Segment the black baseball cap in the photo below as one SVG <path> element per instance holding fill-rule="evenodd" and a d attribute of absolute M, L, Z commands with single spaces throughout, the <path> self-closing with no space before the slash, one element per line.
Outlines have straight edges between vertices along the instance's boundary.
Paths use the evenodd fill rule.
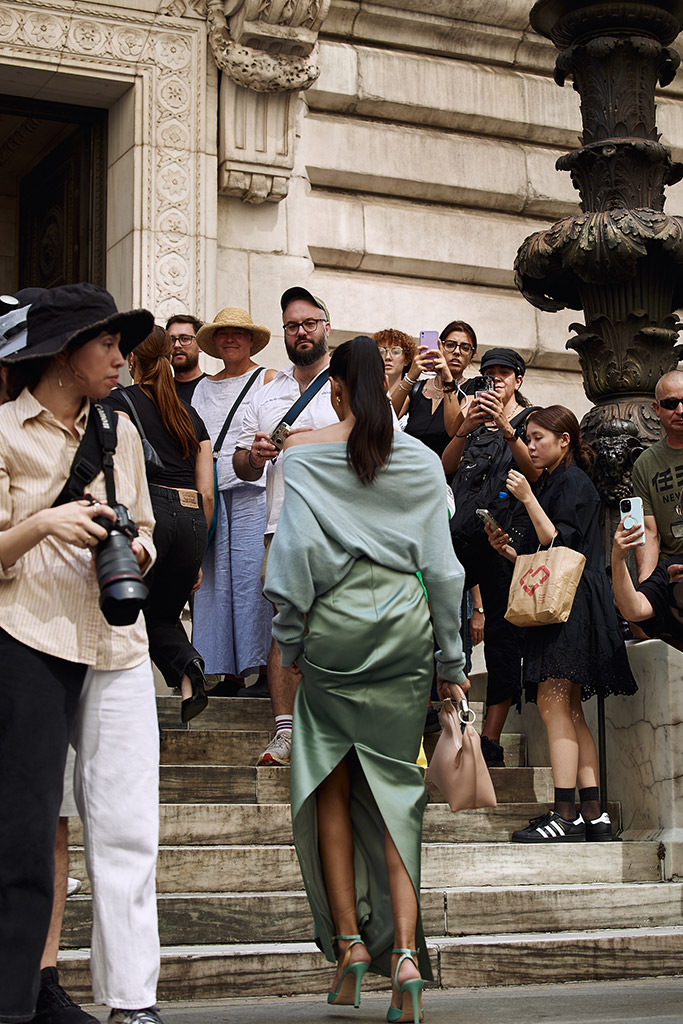
<path fill-rule="evenodd" d="M 284 313 L 285 308 L 293 301 L 297 299 L 304 299 L 320 309 L 324 312 L 326 320 L 330 321 L 329 312 L 324 302 L 319 298 L 313 295 L 310 291 L 303 287 L 298 286 L 294 286 L 284 291 L 280 300 L 281 309 Z"/>
<path fill-rule="evenodd" d="M 526 369 L 526 365 L 524 360 L 515 350 L 500 347 L 498 348 L 492 348 L 482 355 L 480 363 L 481 372 L 485 372 L 487 367 L 496 365 L 510 368 L 515 371 L 516 376 L 524 376 Z"/>

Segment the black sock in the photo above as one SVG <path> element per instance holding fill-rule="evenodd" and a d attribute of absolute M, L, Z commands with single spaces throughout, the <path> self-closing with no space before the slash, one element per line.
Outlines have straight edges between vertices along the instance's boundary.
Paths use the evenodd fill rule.
<path fill-rule="evenodd" d="M 585 821 L 592 821 L 600 817 L 602 811 L 599 798 L 599 790 L 597 786 L 579 788 L 579 796 L 581 813 Z"/>
<path fill-rule="evenodd" d="M 575 788 L 555 788 L 554 790 L 554 809 L 559 816 L 569 821 L 574 821 L 576 817 Z"/>

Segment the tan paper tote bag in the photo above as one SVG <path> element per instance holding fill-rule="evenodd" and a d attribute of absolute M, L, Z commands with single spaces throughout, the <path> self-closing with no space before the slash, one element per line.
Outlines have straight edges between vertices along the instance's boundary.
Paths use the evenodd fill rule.
<path fill-rule="evenodd" d="M 562 623 L 568 619 L 586 560 L 585 556 L 568 547 L 552 546 L 546 550 L 539 550 L 532 554 L 518 556 L 515 563 L 505 618 L 515 626 L 528 627 Z"/>
<path fill-rule="evenodd" d="M 426 780 L 437 787 L 453 812 L 463 809 L 491 807 L 498 806 L 489 771 L 481 751 L 481 740 L 473 725 L 474 717 L 463 692 L 458 711 L 450 699 L 444 700 L 439 717 L 442 730 L 425 776 Z"/>

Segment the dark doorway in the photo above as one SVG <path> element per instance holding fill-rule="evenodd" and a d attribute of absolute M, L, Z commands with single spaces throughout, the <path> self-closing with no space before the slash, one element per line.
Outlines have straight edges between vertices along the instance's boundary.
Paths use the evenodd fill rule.
<path fill-rule="evenodd" d="M 16 227 L 12 253 L 3 245 L 3 285 L 6 290 L 31 286 L 49 287 L 86 280 L 99 285 L 105 285 L 106 164 L 107 111 L 3 97 L 0 101 L 0 167 L 3 203 L 11 208 Z"/>

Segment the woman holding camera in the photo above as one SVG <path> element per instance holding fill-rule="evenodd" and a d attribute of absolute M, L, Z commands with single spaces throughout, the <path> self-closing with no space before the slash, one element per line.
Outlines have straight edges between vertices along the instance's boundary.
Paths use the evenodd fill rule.
<path fill-rule="evenodd" d="M 182 690 L 181 719 L 184 724 L 203 711 L 208 702 L 205 689 L 204 662 L 179 625 L 179 618 L 190 594 L 199 585 L 202 560 L 206 549 L 207 531 L 213 508 L 213 465 L 210 439 L 203 421 L 195 410 L 177 397 L 171 366 L 173 339 L 159 325 L 127 358 L 134 382 L 133 386 L 113 391 L 106 402 L 123 415 L 136 417 L 146 438 L 164 465 L 154 472 L 149 488 L 156 522 L 154 534 L 157 559 L 149 580 L 150 592 L 145 614 L 152 660 L 164 677 L 167 685 Z"/>
<path fill-rule="evenodd" d="M 152 330 L 153 318 L 145 309 L 119 314 L 106 290 L 82 283 L 43 291 L 27 310 L 25 339 L 14 337 L 0 351 L 8 370 L 9 401 L 0 408 L 0 657 L 4 666 L 0 686 L 0 800 L 4 817 L 0 838 L 0 877 L 3 888 L 0 921 L 0 1020 L 32 1021 L 40 978 L 39 967 L 52 910 L 53 854 L 68 740 L 77 748 L 76 795 L 84 827 L 86 862 L 93 892 L 92 980 L 95 1001 L 112 1006 L 111 1022 L 160 1021 L 153 1005 L 160 960 L 154 880 L 158 839 L 158 731 L 154 690 L 143 614 L 130 626 L 110 626 L 101 612 L 92 552 L 107 539 L 107 531 L 96 519 L 115 520 L 107 501 L 103 473 L 91 464 L 84 498 L 53 506 L 77 464 L 84 465 L 77 454 L 97 412 L 90 403 L 109 394 L 128 353 Z M 140 531 L 131 548 L 143 573 L 154 561 L 153 518 L 139 439 L 131 423 L 119 422 L 113 468 L 117 502 L 128 508 Z"/>
<path fill-rule="evenodd" d="M 486 527 L 492 547 L 513 564 L 518 553 L 529 553 L 555 542 L 584 554 L 586 561 L 568 619 L 564 623 L 536 626 L 524 630 L 523 684 L 526 701 L 537 703 L 548 737 L 555 793 L 553 810 L 512 834 L 513 842 L 544 843 L 611 840 L 611 824 L 599 801 L 597 749 L 583 715 L 582 701 L 595 694 L 630 694 L 636 691 L 605 570 L 599 524 L 600 498 L 586 471 L 592 467 L 593 452 L 583 440 L 574 413 L 557 405 L 531 411 L 526 423 L 529 456 L 541 476 L 533 485 L 520 473 L 511 469 L 505 487 L 523 504 L 531 521 L 523 538 L 512 546 L 508 532 Z M 574 793 L 577 786 L 581 810 L 577 813 Z"/>
<path fill-rule="evenodd" d="M 294 839 L 321 949 L 338 966 L 328 1003 L 359 1005 L 361 979 L 368 968 L 393 979 L 388 1021 L 420 1021 L 423 979 L 432 977 L 419 914 L 421 828 L 426 792 L 417 759 L 433 671 L 433 634 L 420 573 L 430 600 L 440 650 L 436 652 L 441 697 L 451 694 L 451 681 L 468 688 L 456 615 L 461 596 L 462 572 L 449 544 L 443 474 L 438 458 L 409 436 L 393 431 L 391 412 L 384 396 L 384 368 L 375 343 L 362 335 L 337 347 L 330 361 L 331 398 L 339 424 L 290 436 L 284 444 L 285 501 L 268 559 L 265 592 L 279 610 L 272 627 L 286 667 L 302 677 L 296 696 L 291 791 Z M 411 504 L 397 505 L 395 495 L 411 491 Z M 375 526 L 379 521 L 392 524 L 379 535 Z M 416 491 L 413 484 L 417 472 L 425 484 Z"/>

